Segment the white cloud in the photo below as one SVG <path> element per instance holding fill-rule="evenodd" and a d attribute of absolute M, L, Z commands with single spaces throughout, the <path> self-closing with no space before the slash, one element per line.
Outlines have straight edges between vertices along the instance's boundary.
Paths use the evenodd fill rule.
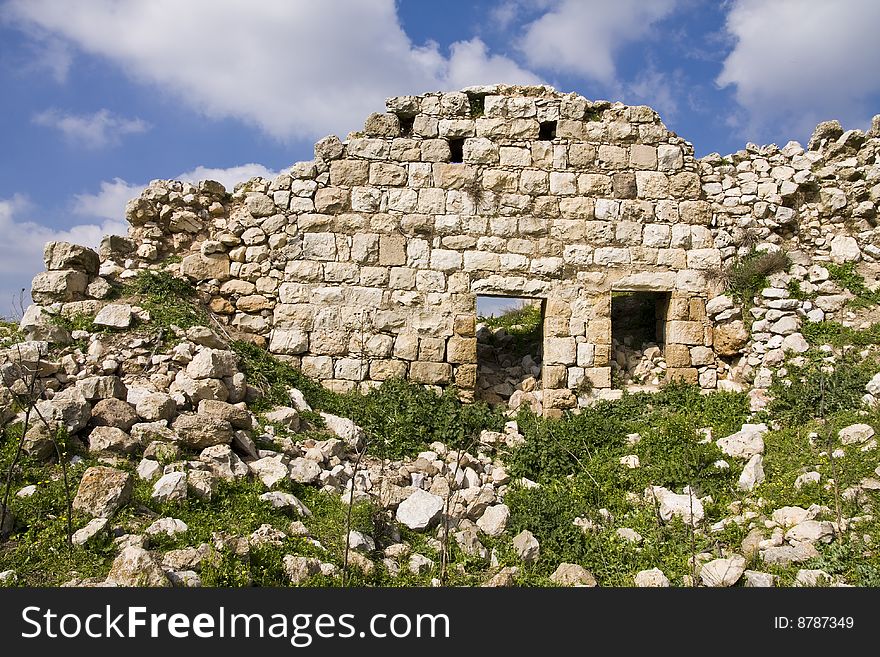
<path fill-rule="evenodd" d="M 35 124 L 59 130 L 69 142 L 91 149 L 98 149 L 118 144 L 123 136 L 146 132 L 150 127 L 148 123 L 138 118 L 130 119 L 118 116 L 106 109 L 102 109 L 92 114 L 77 114 L 66 113 L 56 109 L 48 109 L 33 116 L 32 120 Z"/>
<path fill-rule="evenodd" d="M 95 194 L 84 193 L 75 195 L 72 210 L 76 215 L 115 220 L 121 220 L 124 216 L 125 204 L 131 199 L 139 195 L 146 185 L 131 184 L 118 177 L 111 182 L 104 181 L 100 182 L 100 191 Z"/>
<path fill-rule="evenodd" d="M 734 85 L 736 101 L 745 109 L 745 116 L 735 118 L 732 122 L 743 124 L 750 136 L 765 135 L 771 126 L 781 135 L 793 132 L 808 136 L 818 121 L 836 118 L 852 126 L 864 127 L 871 113 L 867 105 L 870 94 L 880 92 L 880 42 L 876 35 L 880 19 L 880 4 L 875 0 L 842 0 L 835 2 L 804 2 L 800 0 L 735 0 L 726 20 L 726 29 L 735 42 L 716 81 L 721 86 Z"/>
<path fill-rule="evenodd" d="M 519 46 L 531 66 L 556 72 L 574 74 L 611 84 L 615 77 L 614 55 L 622 46 L 648 36 L 654 23 L 669 15 L 675 6 L 677 0 L 654 0 L 647 2 L 640 0 L 561 0 L 554 8 L 526 26 L 525 34 Z"/>
<path fill-rule="evenodd" d="M 122 221 L 108 221 L 80 224 L 59 231 L 26 218 L 35 210 L 33 204 L 24 197 L 17 195 L 7 199 L 0 199 L 0 234 L 15 237 L 12 239 L 0 240 L 0 316 L 15 314 L 20 291 L 25 288 L 25 306 L 30 302 L 30 284 L 34 275 L 43 269 L 42 256 L 44 246 L 47 241 L 60 240 L 94 247 L 98 246 L 103 235 L 110 234 L 125 234 L 128 226 Z"/>
<path fill-rule="evenodd" d="M 537 78 L 508 58 L 489 55 L 479 40 L 454 43 L 447 58 L 434 43 L 414 45 L 401 27 L 394 0 L 328 0 L 292 3 L 287 0 L 265 0 L 256 6 L 249 0 L 153 0 L 92 0 L 87 3 L 72 3 L 65 0 L 9 0 L 6 13 L 32 31 L 35 26 L 56 37 L 62 37 L 88 53 L 110 59 L 132 78 L 171 93 L 197 111 L 214 118 L 234 117 L 256 125 L 278 138 L 313 137 L 333 132 L 343 134 L 358 128 L 366 115 L 383 107 L 385 96 L 493 82 L 534 82 Z"/>
<path fill-rule="evenodd" d="M 261 164 L 249 163 L 228 168 L 210 168 L 201 165 L 190 171 L 179 174 L 173 179 L 189 182 L 199 182 L 205 180 L 212 180 L 221 183 L 231 193 L 238 182 L 246 181 L 254 177 L 259 177 L 271 179 L 277 176 L 279 172 L 269 169 Z"/>

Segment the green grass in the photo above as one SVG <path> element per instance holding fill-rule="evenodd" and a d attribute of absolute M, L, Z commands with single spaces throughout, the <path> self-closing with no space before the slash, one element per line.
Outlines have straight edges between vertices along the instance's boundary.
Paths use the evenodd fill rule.
<path fill-rule="evenodd" d="M 828 344 L 834 347 L 841 348 L 848 346 L 864 346 L 880 344 L 880 323 L 875 323 L 865 329 L 856 329 L 831 320 L 826 320 L 819 322 L 805 321 L 801 328 L 801 332 L 809 343 L 816 346 Z"/>
<path fill-rule="evenodd" d="M 24 336 L 19 329 L 19 323 L 0 319 L 0 349 L 6 348 L 24 340 Z"/>
<path fill-rule="evenodd" d="M 182 329 L 208 324 L 208 315 L 198 302 L 195 288 L 186 281 L 164 271 L 142 270 L 123 290 L 124 294 L 141 298 L 139 304 L 150 313 L 150 323 L 155 326 L 167 329 L 176 326 Z"/>
<path fill-rule="evenodd" d="M 846 263 L 842 264 L 826 263 L 826 269 L 828 270 L 830 279 L 836 282 L 854 295 L 846 304 L 853 308 L 868 308 L 880 303 L 880 291 L 872 291 L 865 284 L 865 279 L 857 272 L 856 263 Z"/>

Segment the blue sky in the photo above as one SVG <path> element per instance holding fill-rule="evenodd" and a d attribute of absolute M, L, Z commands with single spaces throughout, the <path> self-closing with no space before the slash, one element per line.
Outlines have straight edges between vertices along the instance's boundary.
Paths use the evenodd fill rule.
<path fill-rule="evenodd" d="M 229 0 L 0 0 L 0 220 L 0 314 L 14 314 L 14 298 L 41 267 L 42 244 L 52 238 L 96 245 L 103 233 L 124 232 L 123 204 L 153 178 L 217 179 L 229 186 L 253 175 L 270 175 L 312 155 L 312 144 L 322 136 L 358 130 L 368 113 L 382 110 L 386 96 L 440 90 L 494 82 L 548 83 L 563 91 L 656 107 L 669 128 L 693 143 L 698 154 L 735 152 L 748 142 L 785 144 L 791 138 L 805 144 L 816 122 L 836 117 L 848 128 L 865 129 L 880 108 L 880 44 L 874 33 L 880 22 L 880 3 L 875 0 L 613 0 Z"/>

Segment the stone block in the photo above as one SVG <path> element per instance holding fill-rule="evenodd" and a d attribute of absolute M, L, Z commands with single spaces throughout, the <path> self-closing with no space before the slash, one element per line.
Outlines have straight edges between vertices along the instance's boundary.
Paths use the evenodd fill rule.
<path fill-rule="evenodd" d="M 685 367 L 677 368 L 669 367 L 666 372 L 666 380 L 671 381 L 679 381 L 691 384 L 698 384 L 698 369 L 691 367 Z"/>
<path fill-rule="evenodd" d="M 413 382 L 418 383 L 434 385 L 439 385 L 449 383 L 452 375 L 452 366 L 448 363 L 415 361 L 410 364 L 410 378 Z"/>
<path fill-rule="evenodd" d="M 678 344 L 672 344 L 666 343 L 664 350 L 664 354 L 668 367 L 673 368 L 688 368 L 691 364 L 691 353 L 686 345 Z"/>
<path fill-rule="evenodd" d="M 453 337 L 448 340 L 446 348 L 446 361 L 456 364 L 467 364 L 476 363 L 477 359 L 477 341 L 475 337 L 469 338 L 457 337 Z"/>
<path fill-rule="evenodd" d="M 673 320 L 666 323 L 666 344 L 673 343 L 684 345 L 702 345 L 704 341 L 704 332 L 702 322 L 690 321 Z"/>
<path fill-rule="evenodd" d="M 380 235 L 379 240 L 379 264 L 383 266 L 405 265 L 407 260 L 406 255 L 406 239 L 401 235 Z"/>

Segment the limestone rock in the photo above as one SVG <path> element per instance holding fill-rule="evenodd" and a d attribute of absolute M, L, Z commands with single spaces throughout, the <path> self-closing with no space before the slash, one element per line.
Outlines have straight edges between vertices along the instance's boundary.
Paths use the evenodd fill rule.
<path fill-rule="evenodd" d="M 841 429 L 838 433 L 840 440 L 843 445 L 850 445 L 860 443 L 864 443 L 875 435 L 875 431 L 870 425 L 864 424 L 853 424 Z"/>
<path fill-rule="evenodd" d="M 131 454 L 138 450 L 142 445 L 131 437 L 128 433 L 119 428 L 106 426 L 98 426 L 93 429 L 88 438 L 89 446 L 89 451 L 93 453 L 103 453 L 108 452 L 124 454 Z"/>
<path fill-rule="evenodd" d="M 700 570 L 700 577 L 704 585 L 710 587 L 729 587 L 734 585 L 741 577 L 745 571 L 746 559 L 740 555 L 734 555 L 730 558 L 716 559 L 705 563 Z"/>
<path fill-rule="evenodd" d="M 142 587 L 167 587 L 172 585 L 164 572 L 147 550 L 138 547 L 130 546 L 123 549 L 113 562 L 107 580 L 119 586 Z"/>
<path fill-rule="evenodd" d="M 216 476 L 227 481 L 233 481 L 245 478 L 249 472 L 249 468 L 232 450 L 228 445 L 215 445 L 206 448 L 200 453 L 199 460 L 206 465 L 211 472 Z"/>
<path fill-rule="evenodd" d="M 656 498 L 659 508 L 659 512 L 662 520 L 668 522 L 675 516 L 681 517 L 685 523 L 694 526 L 700 523 L 704 516 L 704 510 L 701 501 L 695 495 L 683 494 L 676 494 L 663 487 L 650 487 L 646 492 L 646 499 Z"/>
<path fill-rule="evenodd" d="M 569 563 L 561 563 L 557 568 L 550 576 L 550 580 L 559 586 L 573 586 L 594 587 L 598 585 L 596 580 L 592 574 L 580 565 Z"/>
<path fill-rule="evenodd" d="M 185 473 L 181 472 L 171 472 L 164 475 L 154 484 L 151 497 L 160 503 L 181 501 L 187 498 L 187 477 Z"/>
<path fill-rule="evenodd" d="M 164 517 L 155 521 L 146 528 L 146 535 L 164 534 L 168 536 L 173 536 L 177 534 L 188 532 L 188 527 L 186 523 L 179 519 L 168 517 Z"/>
<path fill-rule="evenodd" d="M 417 488 L 411 495 L 398 506 L 396 513 L 396 520 L 414 531 L 423 531 L 429 529 L 439 518 L 445 504 L 443 498 Z"/>
<path fill-rule="evenodd" d="M 108 522 L 107 518 L 92 518 L 85 526 L 73 533 L 72 538 L 73 545 L 84 545 L 90 541 L 107 527 Z"/>
<path fill-rule="evenodd" d="M 311 557 L 305 557 L 290 555 L 286 555 L 283 559 L 283 568 L 285 573 L 293 585 L 299 585 L 311 577 L 321 574 L 321 563 L 319 559 Z"/>
<path fill-rule="evenodd" d="M 92 275 L 97 275 L 100 264 L 98 254 L 90 248 L 62 241 L 52 241 L 45 244 L 43 258 L 46 269 L 50 271 L 63 270 L 77 270 Z"/>
<path fill-rule="evenodd" d="M 138 416 L 134 408 L 126 402 L 115 398 L 107 398 L 101 400 L 94 405 L 91 411 L 91 421 L 93 425 L 119 428 L 124 431 L 129 431 L 134 424 L 138 421 Z"/>
<path fill-rule="evenodd" d="M 232 426 L 228 422 L 208 415 L 194 414 L 180 414 L 172 424 L 172 429 L 178 438 L 181 444 L 194 449 L 201 449 L 217 445 L 231 443 L 233 436 Z"/>
<path fill-rule="evenodd" d="M 745 466 L 738 481 L 738 489 L 742 491 L 751 491 L 758 485 L 764 481 L 765 475 L 763 468 L 763 458 L 761 454 L 755 454 L 749 460 Z"/>
<path fill-rule="evenodd" d="M 739 320 L 734 320 L 716 326 L 713 333 L 713 345 L 716 352 L 720 355 L 726 357 L 734 356 L 742 352 L 748 342 L 750 335 L 743 322 Z"/>
<path fill-rule="evenodd" d="M 658 567 L 653 569 L 643 570 L 636 574 L 634 581 L 636 587 L 670 587 L 670 581 L 662 571 Z"/>
<path fill-rule="evenodd" d="M 364 431 L 349 419 L 322 412 L 320 415 L 324 420 L 327 428 L 335 434 L 349 446 L 354 449 L 359 449 L 363 444 L 365 437 Z"/>
<path fill-rule="evenodd" d="M 307 517 L 312 515 L 311 510 L 295 496 L 289 493 L 277 491 L 271 491 L 260 495 L 260 499 L 274 508 L 291 508 L 301 515 Z"/>
<path fill-rule="evenodd" d="M 776 578 L 773 574 L 750 570 L 746 570 L 743 575 L 744 585 L 746 587 L 774 587 Z"/>
<path fill-rule="evenodd" d="M 481 531 L 489 536 L 496 537 L 501 535 L 506 528 L 510 515 L 509 508 L 503 504 L 498 504 L 487 508 L 481 517 L 475 522 Z"/>
<path fill-rule="evenodd" d="M 186 371 L 187 375 L 193 379 L 220 378 L 233 376 L 237 371 L 237 355 L 232 351 L 207 348 L 202 348 L 187 366 Z"/>
<path fill-rule="evenodd" d="M 247 463 L 247 466 L 263 483 L 268 488 L 272 488 L 289 477 L 289 473 L 288 467 L 277 457 L 267 457 Z"/>
<path fill-rule="evenodd" d="M 137 415 L 149 422 L 164 420 L 169 421 L 173 420 L 177 413 L 177 407 L 173 398 L 166 393 L 156 392 L 147 395 L 138 400 L 135 407 Z"/>
<path fill-rule="evenodd" d="M 121 329 L 127 328 L 131 325 L 133 317 L 132 305 L 128 304 L 108 304 L 100 310 L 93 320 L 93 324 L 97 326 Z"/>
<path fill-rule="evenodd" d="M 531 532 L 527 530 L 523 530 L 513 538 L 513 544 L 514 550 L 522 561 L 528 564 L 534 563 L 539 558 L 540 552 L 540 546 L 538 541 Z"/>
<path fill-rule="evenodd" d="M 133 482 L 130 474 L 114 468 L 102 466 L 93 466 L 86 470 L 81 480 L 75 497 L 73 501 L 73 509 L 95 517 L 101 517 L 106 518 L 112 516 L 114 512 L 128 501 L 131 495 Z"/>
<path fill-rule="evenodd" d="M 764 445 L 763 436 L 767 433 L 768 429 L 764 423 L 758 424 L 744 424 L 740 431 L 723 438 L 719 439 L 716 443 L 723 453 L 729 456 L 737 458 L 748 459 L 757 454 L 763 454 L 764 450 Z"/>

